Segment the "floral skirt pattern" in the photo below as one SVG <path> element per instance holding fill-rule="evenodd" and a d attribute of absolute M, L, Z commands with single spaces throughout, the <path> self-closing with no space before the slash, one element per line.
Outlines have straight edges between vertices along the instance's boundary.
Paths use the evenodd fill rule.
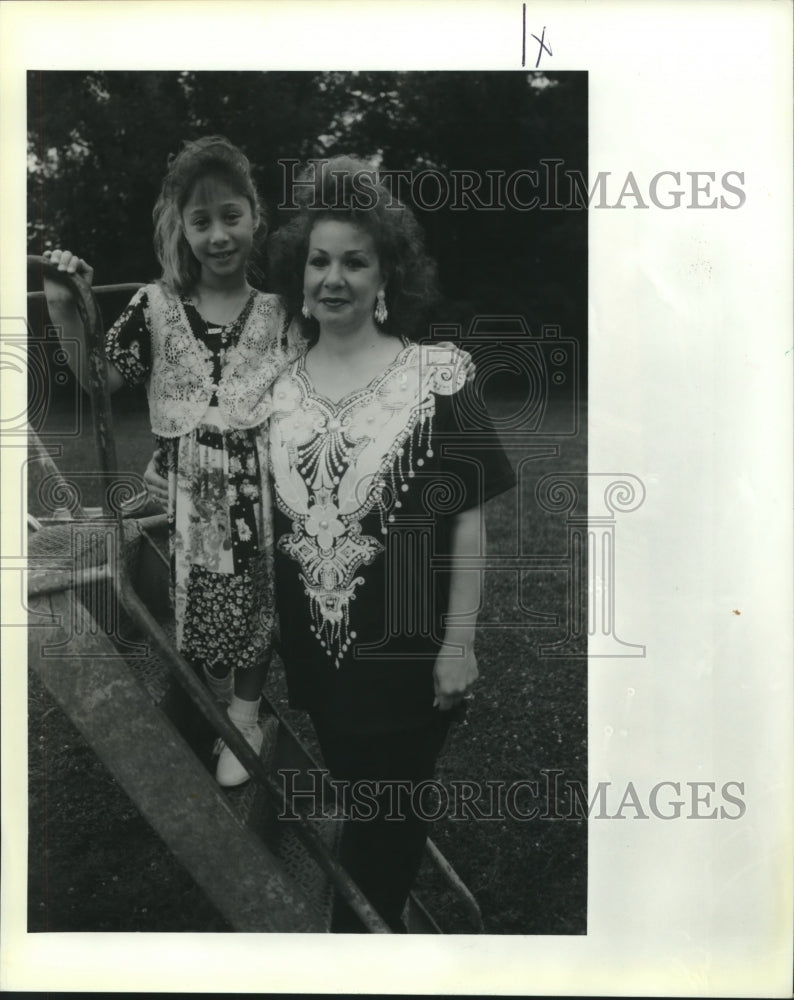
<path fill-rule="evenodd" d="M 168 480 L 172 599 L 175 611 L 177 648 L 194 663 L 217 668 L 228 662 L 229 667 L 246 669 L 269 659 L 274 621 L 272 502 L 267 474 L 267 438 L 260 429 L 228 430 L 213 422 L 213 408 L 209 409 L 203 424 L 182 438 L 158 440 L 158 471 Z"/>

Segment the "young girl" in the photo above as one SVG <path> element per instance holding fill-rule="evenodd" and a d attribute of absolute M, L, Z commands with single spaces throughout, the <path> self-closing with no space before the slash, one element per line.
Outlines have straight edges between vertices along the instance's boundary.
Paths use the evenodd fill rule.
<path fill-rule="evenodd" d="M 247 268 L 257 235 L 265 235 L 262 213 L 246 156 L 222 137 L 210 136 L 190 143 L 171 161 L 154 212 L 156 251 L 163 271 L 161 279 L 140 289 L 106 336 L 109 390 L 146 382 L 153 433 L 158 437 L 158 469 L 168 482 L 168 511 L 177 647 L 204 676 L 215 696 L 229 704 L 228 716 L 258 753 L 264 738 L 257 722 L 260 696 L 269 663 L 274 614 L 271 497 L 267 474 L 267 438 L 260 430 L 267 413 L 266 391 L 278 373 L 303 350 L 301 337 L 288 331 L 287 317 L 279 298 L 253 289 L 247 281 Z M 87 371 L 82 327 L 69 294 L 58 282 L 44 282 L 51 321 L 80 346 L 69 362 L 78 377 Z M 223 787 L 238 785 L 248 778 L 247 771 L 222 743 L 215 777 Z M 44 254 L 62 271 L 79 274 L 90 284 L 94 271 L 83 259 L 63 249 Z"/>

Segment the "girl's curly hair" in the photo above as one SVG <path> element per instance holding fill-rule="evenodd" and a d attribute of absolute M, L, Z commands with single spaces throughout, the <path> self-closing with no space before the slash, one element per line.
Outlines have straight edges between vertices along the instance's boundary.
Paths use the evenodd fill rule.
<path fill-rule="evenodd" d="M 300 172 L 293 198 L 298 207 L 295 216 L 269 237 L 267 257 L 270 287 L 285 299 L 288 310 L 302 325 L 304 336 L 315 341 L 320 327 L 315 319 L 302 317 L 304 273 L 312 227 L 323 218 L 349 222 L 369 233 L 373 240 L 386 281 L 385 293 L 388 318 L 383 328 L 395 336 L 417 339 L 423 335 L 423 321 L 438 297 L 435 262 L 426 254 L 423 233 L 411 210 L 392 195 L 391 191 L 377 180 L 377 172 L 367 162 L 348 156 L 339 156 L 327 160 L 313 161 Z"/>
<path fill-rule="evenodd" d="M 222 136 L 212 135 L 185 142 L 179 154 L 169 156 L 168 167 L 153 213 L 155 250 L 162 269 L 161 281 L 175 294 L 184 294 L 196 285 L 200 277 L 200 266 L 193 254 L 184 234 L 182 212 L 198 182 L 208 179 L 222 180 L 249 202 L 260 240 L 267 235 L 266 217 L 252 178 L 250 162 L 243 152 Z M 257 270 L 249 260 L 249 269 Z"/>

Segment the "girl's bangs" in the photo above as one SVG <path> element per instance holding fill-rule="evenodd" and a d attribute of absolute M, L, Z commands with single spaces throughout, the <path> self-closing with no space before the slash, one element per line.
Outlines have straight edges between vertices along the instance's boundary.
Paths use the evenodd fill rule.
<path fill-rule="evenodd" d="M 209 168 L 205 168 L 197 172 L 192 182 L 186 185 L 180 208 L 184 208 L 185 204 L 192 198 L 197 198 L 208 201 L 212 199 L 220 186 L 225 186 L 250 202 L 252 197 L 246 187 L 230 168 L 219 165 L 214 165 Z"/>

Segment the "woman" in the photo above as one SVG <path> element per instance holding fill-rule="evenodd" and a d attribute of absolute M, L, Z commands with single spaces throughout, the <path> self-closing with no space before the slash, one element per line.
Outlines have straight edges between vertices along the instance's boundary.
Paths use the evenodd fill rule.
<path fill-rule="evenodd" d="M 514 485 L 514 474 L 467 378 L 469 357 L 449 344 L 416 343 L 431 332 L 421 319 L 434 294 L 433 270 L 413 214 L 373 180 L 369 164 L 339 157 L 313 169 L 297 215 L 271 238 L 269 261 L 274 284 L 293 316 L 299 313 L 310 348 L 274 382 L 269 429 L 274 498 L 276 596 L 291 705 L 309 710 L 331 777 L 374 790 L 367 807 L 345 822 L 340 860 L 394 931 L 403 931 L 402 911 L 419 866 L 427 832 L 424 810 L 410 793 L 415 785 L 431 777 L 454 711 L 478 677 L 473 630 L 480 601 L 481 572 L 464 568 L 465 559 L 485 553 L 482 503 Z M 335 909 L 332 930 L 362 930 L 354 914 L 341 902 Z"/>

